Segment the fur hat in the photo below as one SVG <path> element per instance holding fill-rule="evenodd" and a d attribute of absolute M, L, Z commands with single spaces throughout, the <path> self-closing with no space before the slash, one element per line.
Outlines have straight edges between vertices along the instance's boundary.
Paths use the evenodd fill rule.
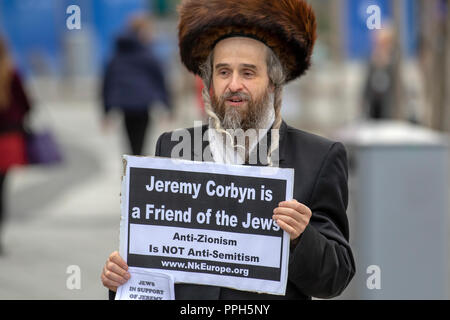
<path fill-rule="evenodd" d="M 180 19 L 178 29 L 181 60 L 191 72 L 200 75 L 200 65 L 204 62 L 216 43 L 225 38 L 235 36 L 244 36 L 254 38 L 264 43 L 273 50 L 280 60 L 286 73 L 286 83 L 304 74 L 311 64 L 310 60 L 316 38 L 316 21 L 314 13 L 310 5 L 303 0 L 183 0 L 179 8 Z"/>

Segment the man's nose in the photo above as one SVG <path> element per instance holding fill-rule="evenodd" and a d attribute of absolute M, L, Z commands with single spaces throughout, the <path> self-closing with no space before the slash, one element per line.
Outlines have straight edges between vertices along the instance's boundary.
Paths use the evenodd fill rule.
<path fill-rule="evenodd" d="M 229 90 L 232 92 L 236 92 L 244 90 L 243 89 L 243 84 L 240 77 L 238 73 L 236 72 L 237 73 L 233 73 L 233 75 L 230 80 L 229 86 Z"/>

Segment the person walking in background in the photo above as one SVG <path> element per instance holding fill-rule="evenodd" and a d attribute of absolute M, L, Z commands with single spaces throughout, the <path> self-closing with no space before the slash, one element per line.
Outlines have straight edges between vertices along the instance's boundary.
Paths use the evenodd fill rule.
<path fill-rule="evenodd" d="M 166 85 L 166 81 L 160 64 L 150 50 L 151 30 L 151 21 L 146 15 L 140 15 L 132 18 L 126 31 L 121 34 L 116 41 L 115 53 L 106 68 L 103 85 L 103 103 L 105 114 L 104 122 L 106 127 L 108 122 L 108 114 L 111 109 L 118 108 L 123 112 L 125 128 L 129 142 L 132 155 L 142 155 L 146 131 L 151 120 L 149 116 L 149 109 L 155 102 L 162 102 L 170 111 L 172 108 L 169 93 Z"/>
<path fill-rule="evenodd" d="M 394 49 L 395 41 L 395 35 L 394 30 L 390 27 L 386 27 L 377 31 L 374 40 L 374 47 L 371 59 L 369 63 L 367 75 L 363 93 L 364 112 L 367 118 L 376 120 L 383 119 L 390 119 L 394 117 L 395 98 L 397 81 L 396 79 L 397 75 L 398 57 Z"/>
<path fill-rule="evenodd" d="M 13 64 L 8 52 L 5 41 L 0 36 L 0 159 L 0 233 L 5 212 L 5 187 L 8 170 L 15 165 L 26 164 L 26 158 L 24 134 L 24 119 L 30 109 L 30 104 L 24 89 L 19 75 Z M 0 239 L 0 254 L 3 252 L 1 238 Z"/>

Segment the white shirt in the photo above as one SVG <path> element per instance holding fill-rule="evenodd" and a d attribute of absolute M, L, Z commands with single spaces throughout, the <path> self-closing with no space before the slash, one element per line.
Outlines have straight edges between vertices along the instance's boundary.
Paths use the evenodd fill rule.
<path fill-rule="evenodd" d="M 240 165 L 245 163 L 245 153 L 244 145 L 240 145 L 234 146 L 234 143 L 229 135 L 214 129 L 214 122 L 212 118 L 209 118 L 209 125 L 208 136 L 210 149 L 213 156 L 214 161 L 218 163 Z M 257 139 L 249 139 L 249 153 L 250 155 L 261 140 L 272 126 L 275 119 L 275 113 L 273 108 L 267 108 L 267 115 L 265 116 L 260 129 L 255 131 Z M 237 138 L 239 142 L 239 136 Z"/>

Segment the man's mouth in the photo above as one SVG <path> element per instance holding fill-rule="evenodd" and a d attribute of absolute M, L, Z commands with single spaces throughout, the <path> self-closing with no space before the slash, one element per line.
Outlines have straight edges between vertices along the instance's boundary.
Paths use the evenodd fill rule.
<path fill-rule="evenodd" d="M 240 97 L 234 96 L 227 99 L 225 100 L 227 101 L 229 105 L 238 107 L 243 105 L 246 101 L 247 103 L 247 99 L 245 99 Z"/>

